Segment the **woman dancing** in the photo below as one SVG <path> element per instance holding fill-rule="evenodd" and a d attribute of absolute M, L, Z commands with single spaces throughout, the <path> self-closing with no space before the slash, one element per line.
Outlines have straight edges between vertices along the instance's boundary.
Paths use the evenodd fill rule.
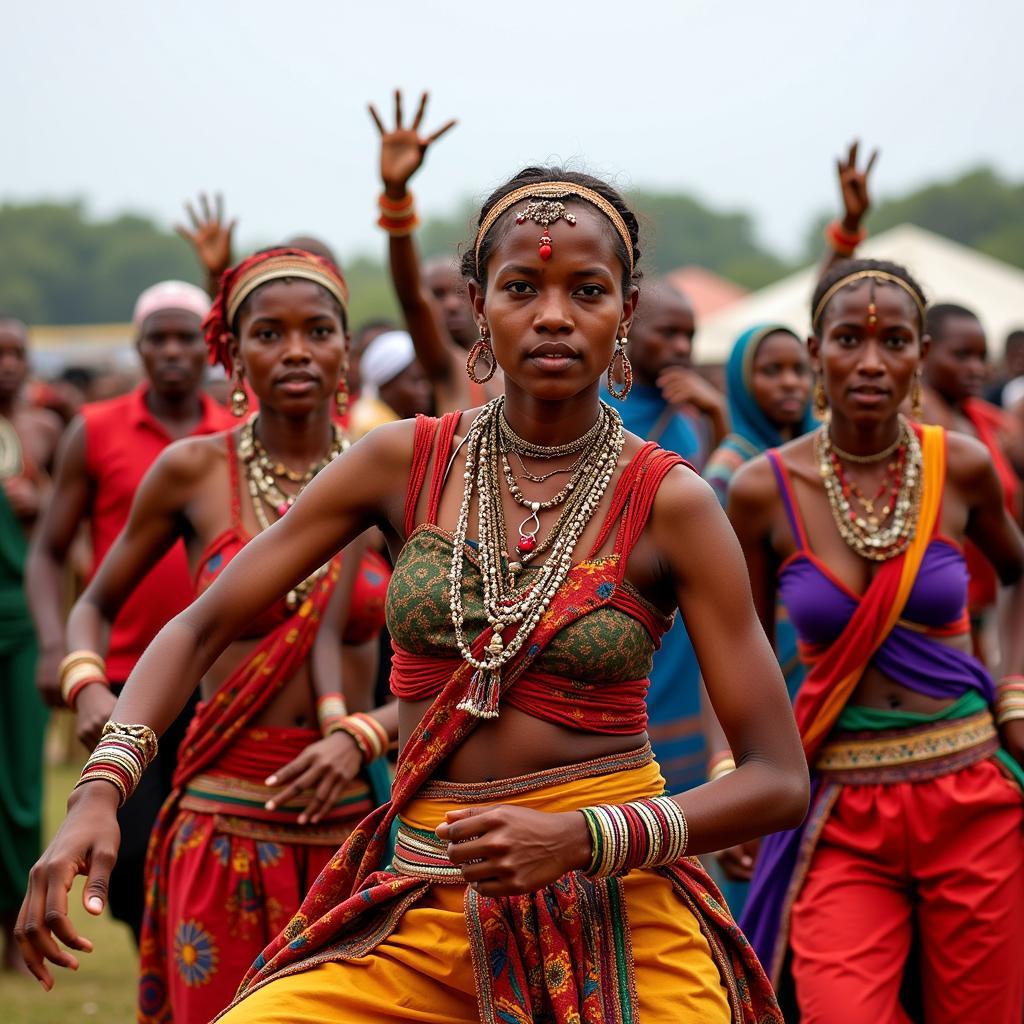
<path fill-rule="evenodd" d="M 338 588 L 339 560 L 330 558 L 280 599 L 251 608 L 234 641 L 203 673 L 202 702 L 180 749 L 173 791 L 155 826 L 147 862 L 147 904 L 141 939 L 140 1020 L 205 1021 L 227 1006 L 252 959 L 289 919 L 314 879 L 356 823 L 388 793 L 386 768 L 376 761 L 377 793 L 360 765 L 386 745 L 386 730 L 363 715 L 347 720 L 340 694 L 337 651 L 343 638 L 357 646 L 372 640 L 383 624 L 383 609 L 372 580 L 376 564 L 347 557 Z M 125 599 L 153 565 L 180 538 L 184 538 L 200 595 L 260 532 L 285 513 L 298 494 L 345 447 L 331 410 L 344 395 L 346 285 L 334 265 L 303 251 L 280 249 L 256 255 L 225 274 L 206 328 L 212 352 L 234 378 L 233 409 L 245 414 L 244 376 L 260 402 L 260 413 L 235 431 L 179 442 L 158 460 L 139 488 L 128 523 L 70 616 L 62 683 L 70 703 L 81 703 L 80 718 L 87 720 L 91 695 L 103 684 L 102 637 Z M 81 727 L 98 741 L 107 717 L 105 712 Z M 314 671 L 322 698 L 318 705 L 311 676 Z"/>
<path fill-rule="evenodd" d="M 831 412 L 827 425 L 745 465 L 730 488 L 730 515 L 747 559 L 756 605 L 770 633 L 777 587 L 799 636 L 809 672 L 796 698 L 795 713 L 812 773 L 812 809 L 803 830 L 771 836 L 761 844 L 746 914 L 752 941 L 778 984 L 790 966 L 802 1022 L 909 1022 L 899 998 L 909 953 L 916 937 L 920 961 L 919 994 L 928 1022 L 1019 1021 L 1024 1007 L 1024 918 L 1024 812 L 1019 785 L 1024 748 L 1024 540 L 1003 504 L 999 481 L 986 450 L 973 439 L 907 422 L 899 408 L 919 402 L 919 372 L 927 345 L 923 291 L 903 267 L 868 259 L 838 264 L 821 280 L 814 295 L 810 352 L 817 376 L 815 402 Z M 968 537 L 981 548 L 1007 586 L 1002 654 L 1004 679 L 999 688 L 971 652 L 963 543 Z"/>
<path fill-rule="evenodd" d="M 799 822 L 806 806 L 807 776 L 780 671 L 751 604 L 742 557 L 713 493 L 679 458 L 624 432 L 617 414 L 598 400 L 599 381 L 610 372 L 618 394 L 628 389 L 627 333 L 637 300 L 637 219 L 614 190 L 597 179 L 556 169 L 528 168 L 489 197 L 464 264 L 480 334 L 473 358 L 480 376 L 493 359 L 505 372 L 506 396 L 468 413 L 385 425 L 357 443 L 315 479 L 285 519 L 252 541 L 194 606 L 170 623 L 141 662 L 69 806 L 68 818 L 34 872 L 18 931 L 31 968 L 47 988 L 53 981 L 44 960 L 76 967 L 73 950 L 89 949 L 66 915 L 67 891 L 76 873 L 87 873 L 85 904 L 99 903 L 112 847 L 117 789 L 104 780 L 114 758 L 129 757 L 136 771 L 191 684 L 252 617 L 373 523 L 382 526 L 397 560 L 387 600 L 403 745 L 391 802 L 368 817 L 333 858 L 288 926 L 257 960 L 227 1021 L 458 1021 L 780 1021 L 771 986 L 693 854 L 717 849 Z M 644 691 L 653 652 L 676 607 L 685 613 L 712 700 L 740 765 L 729 777 L 670 799 L 646 743 Z M 383 868 L 391 826 L 397 830 L 395 858 Z"/>

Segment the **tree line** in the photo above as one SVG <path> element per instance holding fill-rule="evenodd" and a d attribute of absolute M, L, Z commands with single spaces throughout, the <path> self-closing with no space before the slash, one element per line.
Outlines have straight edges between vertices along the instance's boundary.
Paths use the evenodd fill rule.
<path fill-rule="evenodd" d="M 92 217 L 84 203 L 75 201 L 0 205 L 0 315 L 12 315 L 36 324 L 125 322 L 140 291 L 154 281 L 172 278 L 201 282 L 199 268 L 186 243 L 173 232 L 145 216 L 128 213 L 105 219 Z M 808 232 L 803 259 L 794 263 L 757 241 L 753 217 L 743 211 L 720 211 L 687 194 L 637 190 L 630 197 L 640 214 L 646 238 L 644 263 L 649 273 L 661 273 L 689 263 L 701 265 L 749 288 L 759 288 L 820 257 L 825 214 L 815 219 Z M 1024 182 L 1012 182 L 991 168 L 981 167 L 876 204 L 869 218 L 869 229 L 876 234 L 903 222 L 910 222 L 1024 268 Z M 360 255 L 342 260 L 353 296 L 351 316 L 354 325 L 372 317 L 395 316 L 396 310 L 383 259 Z M 425 257 L 453 252 L 471 235 L 472 204 L 467 202 L 448 215 L 427 217 L 418 236 Z"/>

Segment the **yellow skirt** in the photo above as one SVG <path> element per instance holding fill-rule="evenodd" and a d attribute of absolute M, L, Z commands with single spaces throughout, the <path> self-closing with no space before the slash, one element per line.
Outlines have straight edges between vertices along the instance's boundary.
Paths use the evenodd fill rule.
<path fill-rule="evenodd" d="M 465 885 L 436 884 L 424 898 L 405 911 L 396 930 L 364 957 L 346 962 L 322 963 L 306 971 L 277 978 L 241 1001 L 220 1020 L 225 1024 L 356 1024 L 410 1022 L 421 1024 L 476 1024 L 480 1021 L 464 907 Z M 645 1024 L 728 1024 L 732 1018 L 724 986 L 696 918 L 674 894 L 670 881 L 650 871 L 634 871 L 624 878 L 623 889 L 639 1006 L 638 1019 Z M 665 783 L 655 762 L 642 767 L 538 788 L 486 802 L 514 804 L 548 812 L 563 812 L 598 803 L 619 803 L 663 793 Z M 402 822 L 415 829 L 434 830 L 448 811 L 466 803 L 481 803 L 475 785 L 445 786 L 447 790 L 465 791 L 466 800 L 434 799 L 427 795 L 411 802 L 402 815 Z"/>

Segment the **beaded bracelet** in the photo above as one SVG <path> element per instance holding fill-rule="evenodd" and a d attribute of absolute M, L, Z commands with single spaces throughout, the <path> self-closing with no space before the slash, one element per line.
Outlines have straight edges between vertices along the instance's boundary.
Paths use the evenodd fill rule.
<path fill-rule="evenodd" d="M 62 698 L 68 707 L 73 708 L 78 695 L 85 686 L 95 683 L 109 686 L 104 659 L 94 651 L 82 649 L 71 652 L 61 661 L 58 670 L 59 682 Z"/>
<path fill-rule="evenodd" d="M 369 763 L 384 755 L 388 748 L 389 738 L 386 730 L 371 715 L 358 712 L 346 716 L 332 725 L 331 732 L 342 731 L 351 737 L 359 749 L 365 763 Z"/>
<path fill-rule="evenodd" d="M 586 873 L 592 877 L 605 877 L 624 874 L 636 868 L 646 868 L 675 862 L 684 855 L 688 842 L 688 826 L 682 810 L 670 797 L 662 796 L 615 805 L 607 804 L 585 807 L 581 809 L 588 826 L 592 844 L 592 858 Z"/>
<path fill-rule="evenodd" d="M 835 220 L 828 224 L 824 233 L 827 241 L 832 249 L 839 255 L 845 257 L 851 257 L 867 236 L 865 229 L 860 229 L 855 233 L 849 233 L 844 229 L 839 221 Z"/>
<path fill-rule="evenodd" d="M 347 707 L 344 699 L 339 691 L 321 696 L 318 700 L 316 708 L 318 721 L 321 733 L 325 737 L 329 736 L 332 732 L 337 731 L 337 726 L 347 715 Z"/>
<path fill-rule="evenodd" d="M 385 194 L 380 195 L 378 202 L 381 212 L 377 224 L 391 236 L 398 237 L 410 234 L 419 224 L 414 205 L 414 199 L 412 193 L 408 193 L 401 200 L 393 200 Z"/>
<path fill-rule="evenodd" d="M 708 771 L 708 781 L 712 782 L 736 770 L 737 766 L 735 760 L 730 752 L 723 752 L 713 757 Z"/>
<path fill-rule="evenodd" d="M 1024 718 L 1024 676 L 1018 675 L 1009 675 L 1000 680 L 998 687 L 994 710 L 996 723 L 1001 726 L 1007 722 Z"/>
<path fill-rule="evenodd" d="M 119 807 L 123 805 L 136 789 L 143 773 L 156 755 L 158 748 L 157 736 L 151 728 L 142 724 L 126 724 L 107 722 L 103 728 L 100 740 L 84 767 L 75 789 L 87 782 L 98 780 L 110 782 L 120 793 Z"/>

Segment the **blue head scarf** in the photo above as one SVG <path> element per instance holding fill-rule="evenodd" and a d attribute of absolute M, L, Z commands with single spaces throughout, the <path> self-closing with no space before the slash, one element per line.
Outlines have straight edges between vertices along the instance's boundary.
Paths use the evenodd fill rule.
<path fill-rule="evenodd" d="M 732 432 L 722 444 L 734 449 L 747 460 L 769 448 L 777 447 L 784 443 L 784 439 L 777 428 L 758 405 L 752 391 L 753 361 L 760 343 L 771 333 L 783 332 L 799 340 L 793 330 L 778 324 L 761 324 L 748 329 L 735 342 L 727 365 L 726 382 Z M 796 435 L 809 432 L 817 426 L 809 401 L 802 420 L 797 427 Z"/>

